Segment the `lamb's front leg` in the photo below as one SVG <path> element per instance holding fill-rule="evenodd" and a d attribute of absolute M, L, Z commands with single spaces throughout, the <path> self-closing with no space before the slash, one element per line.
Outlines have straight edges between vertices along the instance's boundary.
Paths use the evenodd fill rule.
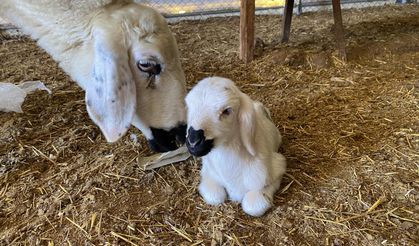
<path fill-rule="evenodd" d="M 207 204 L 213 205 L 217 205 L 223 203 L 226 198 L 226 192 L 224 188 L 224 187 L 211 177 L 210 171 L 206 164 L 204 160 L 203 161 L 203 166 L 201 172 L 201 181 L 199 187 L 199 192 Z"/>
<path fill-rule="evenodd" d="M 249 215 L 257 217 L 261 216 L 272 206 L 272 202 L 273 198 L 268 194 L 264 192 L 264 188 L 263 190 L 250 191 L 246 193 L 242 201 L 242 207 L 245 213 L 249 214 Z"/>
<path fill-rule="evenodd" d="M 285 159 L 282 155 L 278 153 L 274 153 L 270 162 L 266 164 L 257 165 L 253 165 L 251 169 L 246 170 L 249 176 L 247 180 L 248 180 L 248 186 L 255 188 L 245 194 L 242 201 L 242 207 L 245 212 L 250 215 L 256 217 L 261 216 L 272 206 L 273 202 L 273 197 L 275 193 L 278 189 L 280 185 L 282 176 L 285 171 Z M 269 166 L 271 170 L 269 171 L 265 168 Z"/>
<path fill-rule="evenodd" d="M 282 176 L 280 176 L 272 182 L 272 183 L 261 190 L 251 191 L 247 192 L 244 197 L 242 203 L 242 207 L 244 211 L 248 214 L 252 216 L 258 217 L 263 215 L 273 204 L 273 198 L 275 193 L 280 186 Z"/>
<path fill-rule="evenodd" d="M 272 206 L 273 196 L 275 192 L 278 188 L 281 180 L 277 178 L 275 174 L 270 169 L 269 172 L 267 167 L 269 167 L 276 162 L 275 158 L 274 158 L 266 163 L 261 160 L 250 165 L 248 167 L 245 171 L 246 175 L 245 183 L 250 190 L 245 194 L 241 203 L 243 208 L 244 212 L 252 216 L 258 217 L 261 216 Z"/>

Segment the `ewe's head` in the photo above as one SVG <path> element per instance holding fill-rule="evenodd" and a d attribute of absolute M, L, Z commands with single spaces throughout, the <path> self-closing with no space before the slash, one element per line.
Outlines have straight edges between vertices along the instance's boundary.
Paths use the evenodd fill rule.
<path fill-rule="evenodd" d="M 218 77 L 211 77 L 200 81 L 189 93 L 186 97 L 188 126 L 187 129 L 187 138 L 186 143 L 189 150 L 194 156 L 203 156 L 209 153 L 214 146 L 224 145 L 232 141 L 240 140 L 249 153 L 253 155 L 255 154 L 253 141 L 255 113 L 251 99 L 237 88 L 231 80 Z"/>
<path fill-rule="evenodd" d="M 109 142 L 113 142 L 117 140 L 127 131 L 131 124 L 141 130 L 149 142 L 151 149 L 161 152 L 177 149 L 177 142 L 184 142 L 186 134 L 186 111 L 184 101 L 184 97 L 186 93 L 184 73 L 181 66 L 176 42 L 163 17 L 158 13 L 150 8 L 135 4 L 126 5 L 110 5 L 97 15 L 92 22 L 93 56 L 93 66 L 91 72 L 92 81 L 88 85 L 86 89 L 86 99 L 89 115 L 100 128 Z"/>

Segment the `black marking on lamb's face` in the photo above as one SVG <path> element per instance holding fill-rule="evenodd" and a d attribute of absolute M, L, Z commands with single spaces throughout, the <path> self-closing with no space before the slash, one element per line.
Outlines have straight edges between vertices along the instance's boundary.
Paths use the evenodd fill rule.
<path fill-rule="evenodd" d="M 184 144 L 186 137 L 186 125 L 182 123 L 177 126 L 169 130 L 159 129 L 161 128 L 155 128 L 151 127 L 152 134 L 154 139 L 148 139 L 149 146 L 153 151 L 160 152 L 165 152 L 174 150 L 178 148 L 178 144 Z"/>
<path fill-rule="evenodd" d="M 212 139 L 206 139 L 204 131 L 202 129 L 196 130 L 192 127 L 191 126 L 188 130 L 188 134 L 186 142 L 186 145 L 190 153 L 195 156 L 200 157 L 207 155 L 212 149 L 214 145 L 214 140 Z"/>
<path fill-rule="evenodd" d="M 114 102 L 117 100 L 113 99 L 111 101 L 112 103 L 116 103 Z"/>

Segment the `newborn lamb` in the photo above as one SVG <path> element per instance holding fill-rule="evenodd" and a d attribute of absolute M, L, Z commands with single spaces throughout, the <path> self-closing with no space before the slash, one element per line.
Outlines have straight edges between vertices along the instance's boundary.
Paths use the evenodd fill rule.
<path fill-rule="evenodd" d="M 199 82 L 189 93 L 186 98 L 188 112 L 187 119 L 188 123 L 186 144 L 191 154 L 202 158 L 201 181 L 199 187 L 199 192 L 207 203 L 213 205 L 223 203 L 226 198 L 227 194 L 232 201 L 240 202 L 244 211 L 248 214 L 254 216 L 262 216 L 271 206 L 274 193 L 279 188 L 281 180 L 286 168 L 286 162 L 284 156 L 277 152 L 281 142 L 281 136 L 278 130 L 271 120 L 269 112 L 260 102 L 252 101 L 250 97 L 240 91 L 231 80 L 219 77 L 210 77 Z"/>

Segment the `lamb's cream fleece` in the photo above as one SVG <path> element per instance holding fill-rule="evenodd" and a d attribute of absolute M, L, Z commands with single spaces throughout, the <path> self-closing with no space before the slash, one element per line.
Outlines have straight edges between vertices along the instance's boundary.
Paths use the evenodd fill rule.
<path fill-rule="evenodd" d="M 205 143 L 209 141 L 213 143 L 209 153 L 202 157 L 201 181 L 199 187 L 199 192 L 207 203 L 215 205 L 224 202 L 227 196 L 234 201 L 241 202 L 243 210 L 248 214 L 254 216 L 262 216 L 271 206 L 274 193 L 279 188 L 281 180 L 286 168 L 286 161 L 283 155 L 277 152 L 281 142 L 281 135 L 270 117 L 269 111 L 259 102 L 251 100 L 250 97 L 240 91 L 231 80 L 218 77 L 211 77 L 200 81 L 188 94 L 186 98 L 188 125 L 188 134 L 194 131 L 203 133 L 206 139 L 201 141 L 206 149 L 210 145 Z M 188 147 L 195 146 L 192 139 L 190 134 L 187 138 Z"/>

